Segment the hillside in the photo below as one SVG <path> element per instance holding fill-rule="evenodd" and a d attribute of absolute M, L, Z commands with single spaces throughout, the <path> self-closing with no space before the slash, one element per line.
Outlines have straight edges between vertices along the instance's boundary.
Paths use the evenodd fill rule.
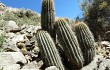
<path fill-rule="evenodd" d="M 16 8 L 8 7 L 2 3 L 0 3 L 0 63 L 0 70 L 110 70 L 110 42 L 108 41 L 95 42 L 94 39 L 94 38 L 89 28 L 84 22 L 76 21 L 73 20 L 68 18 L 63 18 L 55 17 L 55 23 L 56 23 L 53 28 L 52 34 L 56 34 L 52 36 L 51 34 L 51 26 L 48 26 L 48 23 L 47 24 L 45 22 L 50 22 L 52 22 L 53 24 L 51 17 L 50 17 L 50 13 L 48 14 L 44 14 L 45 13 L 45 9 L 49 9 L 47 8 L 45 8 L 46 4 L 45 5 L 46 2 L 44 0 L 44 9 L 43 14 L 40 14 L 28 9 L 20 9 Z M 42 20 L 46 21 L 44 22 L 43 26 L 41 23 L 41 16 L 41 15 L 44 17 Z M 49 4 L 47 5 L 53 5 L 53 1 L 50 0 Z M 54 10 L 49 6 L 52 10 L 48 10 L 49 12 L 52 11 L 52 14 Z M 50 32 L 48 31 L 45 30 L 46 28 L 49 29 L 50 27 Z M 44 27 L 44 31 L 43 28 L 40 27 Z M 47 17 L 48 17 L 49 17 L 48 20 Z M 46 16 L 46 20 L 45 19 Z M 54 37 L 55 35 L 55 39 Z"/>
<path fill-rule="evenodd" d="M 20 9 L 16 8 L 8 7 L 2 3 L 0 3 L 0 23 L 1 25 L 4 21 L 4 23 L 10 20 L 14 21 L 19 25 L 27 24 L 40 25 L 40 14 L 37 13 L 33 11 L 28 9 L 24 9 L 22 8 Z"/>

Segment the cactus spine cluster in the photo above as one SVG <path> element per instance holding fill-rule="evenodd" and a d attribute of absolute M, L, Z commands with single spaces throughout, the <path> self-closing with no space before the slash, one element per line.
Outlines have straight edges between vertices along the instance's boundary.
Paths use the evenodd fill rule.
<path fill-rule="evenodd" d="M 76 25 L 75 29 L 77 38 L 80 44 L 80 47 L 82 50 L 85 61 L 85 65 L 86 65 L 92 61 L 95 54 L 95 51 L 94 40 L 93 36 L 87 25 L 84 23 L 80 23 Z"/>
<path fill-rule="evenodd" d="M 56 21 L 55 25 L 56 27 L 56 31 L 58 38 L 59 41 L 62 46 L 63 46 L 64 52 L 68 58 L 71 63 L 72 63 L 74 67 L 79 68 L 83 67 L 83 63 L 84 61 L 81 50 L 79 47 L 79 45 L 75 35 L 71 29 L 66 21 L 62 19 L 58 19 L 60 20 Z"/>
<path fill-rule="evenodd" d="M 55 17 L 54 8 L 54 4 L 53 0 L 44 0 L 42 1 L 42 5 L 41 18 L 41 23 L 42 29 L 49 32 L 53 39 L 55 39 L 54 28 Z"/>
<path fill-rule="evenodd" d="M 38 31 L 37 32 L 36 37 L 40 50 L 43 57 L 44 63 L 47 64 L 45 65 L 49 67 L 50 66 L 57 66 L 55 67 L 59 68 L 59 70 L 64 70 L 63 63 L 62 65 L 61 59 L 58 52 L 52 39 L 49 34 L 45 31 L 41 30 L 40 30 Z"/>

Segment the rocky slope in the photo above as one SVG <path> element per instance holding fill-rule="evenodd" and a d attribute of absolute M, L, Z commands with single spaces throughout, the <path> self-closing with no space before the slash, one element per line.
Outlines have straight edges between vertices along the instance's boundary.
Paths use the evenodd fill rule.
<path fill-rule="evenodd" d="M 0 52 L 0 70 L 43 70 L 40 68 L 43 68 L 43 62 L 40 56 L 40 50 L 36 42 L 35 34 L 38 29 L 41 29 L 40 22 L 40 15 L 37 14 L 30 10 L 24 10 L 12 8 L 8 7 L 1 3 L 0 4 Z M 96 49 L 97 55 L 95 56 L 93 61 L 88 65 L 82 68 L 81 70 L 110 70 L 110 42 L 104 41 L 102 42 L 97 42 Z M 52 66 L 45 69 L 46 70 L 59 70 L 54 66 Z M 68 22 L 73 23 L 73 21 L 68 19 L 66 19 Z"/>

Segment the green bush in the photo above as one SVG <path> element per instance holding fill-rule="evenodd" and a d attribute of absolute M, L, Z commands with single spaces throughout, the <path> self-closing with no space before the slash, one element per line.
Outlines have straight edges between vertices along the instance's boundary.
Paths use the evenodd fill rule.
<path fill-rule="evenodd" d="M 5 13 L 1 16 L 0 17 L 3 19 L 1 20 L 10 21 L 11 20 L 15 21 L 18 25 L 28 24 L 35 25 L 41 25 L 39 24 L 40 22 L 40 16 L 36 13 L 30 10 L 20 9 L 15 11 L 9 11 L 11 10 L 5 11 Z"/>
<path fill-rule="evenodd" d="M 88 25 L 90 29 L 94 35 L 96 41 L 99 41 L 106 40 L 110 41 L 110 37 L 109 39 L 106 35 L 107 30 L 108 31 L 110 31 L 110 0 L 84 0 L 84 3 L 83 1 L 81 8 L 82 6 L 82 10 L 84 15 L 84 20 Z"/>
<path fill-rule="evenodd" d="M 5 41 L 5 34 L 4 33 L 0 35 L 0 52 L 2 50 L 2 46 L 4 41 Z"/>

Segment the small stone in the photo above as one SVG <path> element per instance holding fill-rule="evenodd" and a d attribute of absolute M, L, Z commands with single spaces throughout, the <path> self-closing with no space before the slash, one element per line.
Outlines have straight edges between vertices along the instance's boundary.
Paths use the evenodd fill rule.
<path fill-rule="evenodd" d="M 34 36 L 31 35 L 26 35 L 26 36 L 29 40 Z"/>
<path fill-rule="evenodd" d="M 36 61 L 32 61 L 34 62 L 31 62 L 24 66 L 22 69 L 39 69 L 38 63 Z"/>
<path fill-rule="evenodd" d="M 41 70 L 39 69 L 20 69 L 23 70 Z"/>
<path fill-rule="evenodd" d="M 45 69 L 46 70 L 60 70 L 55 66 L 51 66 Z"/>
<path fill-rule="evenodd" d="M 23 49 L 21 48 L 26 47 L 24 43 L 20 42 L 18 44 L 17 42 L 17 46 L 19 49 Z"/>
<path fill-rule="evenodd" d="M 26 48 L 27 47 L 24 47 L 20 49 L 22 53 L 22 54 L 26 55 L 28 52 Z"/>

